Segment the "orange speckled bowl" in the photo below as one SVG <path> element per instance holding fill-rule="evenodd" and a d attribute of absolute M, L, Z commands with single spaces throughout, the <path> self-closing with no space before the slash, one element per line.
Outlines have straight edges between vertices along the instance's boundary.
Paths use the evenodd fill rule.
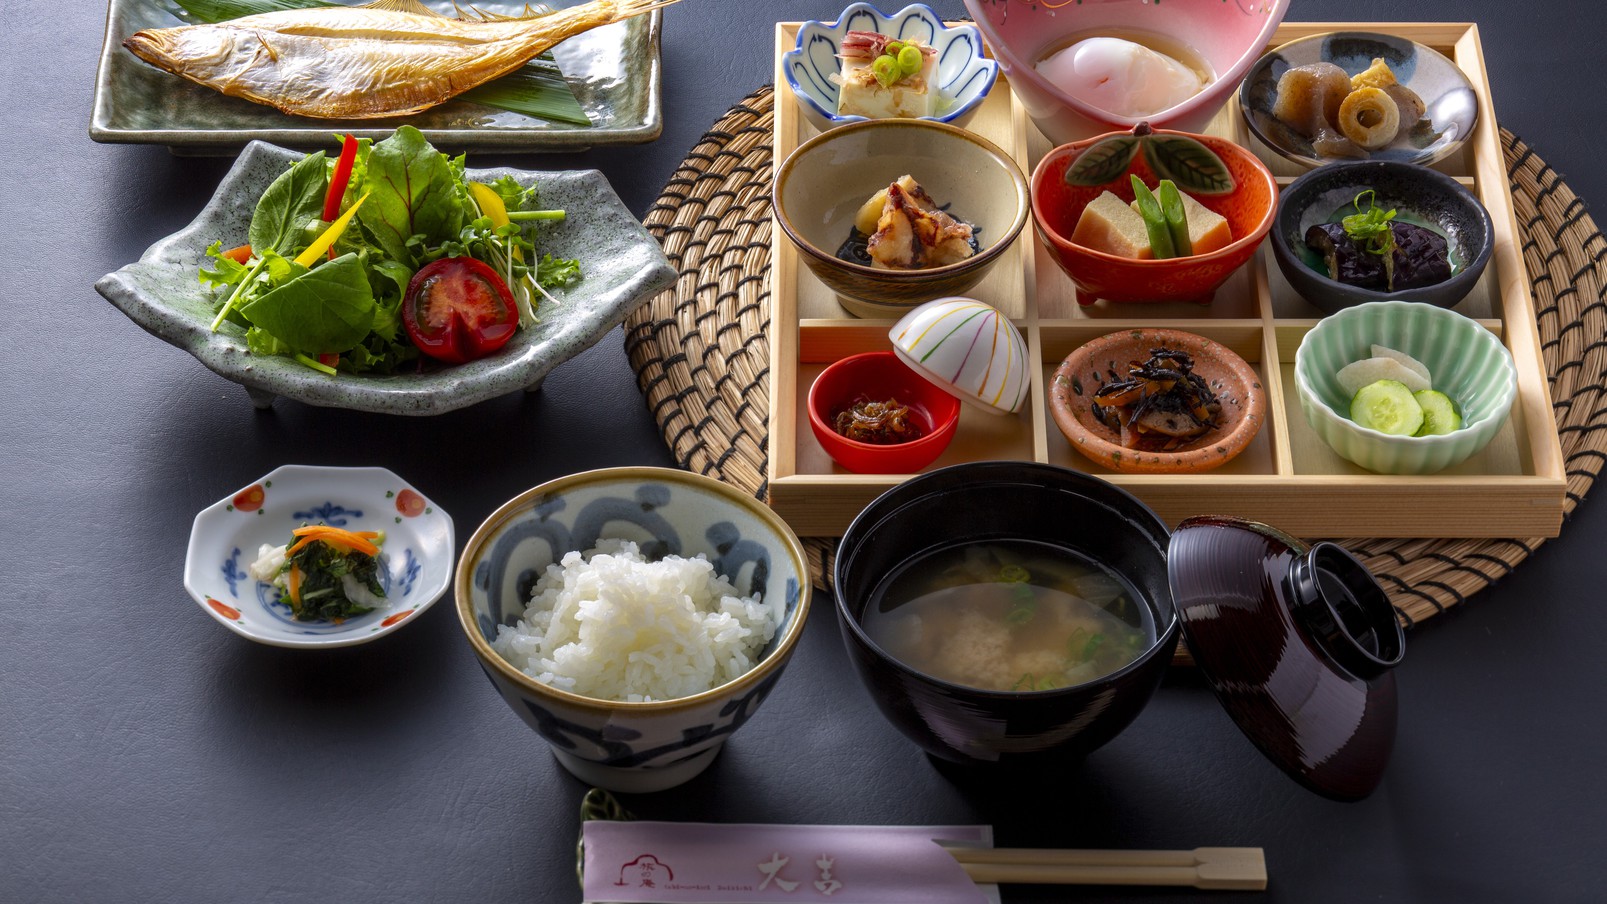
<path fill-rule="evenodd" d="M 1056 423 L 1076 450 L 1096 463 L 1121 471 L 1133 473 L 1180 473 L 1208 471 L 1230 461 L 1247 447 L 1265 421 L 1266 397 L 1260 378 L 1247 362 L 1225 346 L 1197 334 L 1167 329 L 1134 329 L 1108 334 L 1084 344 L 1067 357 L 1052 377 L 1049 390 L 1050 409 Z M 1220 400 L 1224 422 L 1191 444 L 1170 452 L 1135 451 L 1119 444 L 1119 433 L 1093 417 L 1092 400 L 1096 387 L 1111 380 L 1112 369 L 1125 378 L 1128 362 L 1147 360 L 1152 349 L 1163 347 L 1183 351 L 1193 358 L 1194 372 L 1203 378 Z"/>
<path fill-rule="evenodd" d="M 1229 141 L 1214 136 L 1154 129 L 1155 135 L 1186 135 L 1206 144 L 1228 165 L 1237 187 L 1226 195 L 1194 195 L 1202 205 L 1226 218 L 1234 240 L 1229 245 L 1208 254 L 1161 260 L 1139 260 L 1111 255 L 1074 244 L 1069 240 L 1085 207 L 1107 189 L 1130 203 L 1134 198 L 1128 175 L 1137 174 L 1151 187 L 1159 181 L 1140 153 L 1117 181 L 1099 186 L 1068 185 L 1063 178 L 1067 168 L 1087 148 L 1111 134 L 1064 145 L 1048 153 L 1035 169 L 1031 181 L 1031 206 L 1036 235 L 1077 287 L 1078 301 L 1086 306 L 1102 299 L 1117 302 L 1211 302 L 1216 289 L 1250 258 L 1270 230 L 1276 210 L 1277 188 L 1273 175 L 1252 153 Z"/>

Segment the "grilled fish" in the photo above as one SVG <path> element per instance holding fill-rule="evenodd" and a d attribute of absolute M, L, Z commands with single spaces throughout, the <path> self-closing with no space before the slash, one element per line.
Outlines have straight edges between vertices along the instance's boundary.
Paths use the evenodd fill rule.
<path fill-rule="evenodd" d="M 516 17 L 488 15 L 450 17 L 434 12 L 416 0 L 376 0 L 364 6 L 292 10 L 247 16 L 224 22 L 139 31 L 122 43 L 146 63 L 226 94 L 268 105 L 288 114 L 325 119 L 366 119 L 410 114 L 435 106 L 469 89 L 512 72 L 561 41 L 595 27 L 621 21 L 672 3 L 677 0 L 597 0 L 554 12 Z"/>

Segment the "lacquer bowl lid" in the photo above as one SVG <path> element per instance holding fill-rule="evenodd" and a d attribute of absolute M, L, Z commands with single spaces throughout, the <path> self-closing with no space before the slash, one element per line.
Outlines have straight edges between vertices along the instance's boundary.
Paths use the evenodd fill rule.
<path fill-rule="evenodd" d="M 1246 735 L 1273 762 L 1302 785 L 1323 796 L 1344 801 L 1363 799 L 1378 786 L 1393 745 L 1397 720 L 1396 687 L 1391 668 L 1402 659 L 1404 637 L 1391 604 L 1366 567 L 1338 545 L 1322 542 L 1310 546 L 1265 524 L 1206 515 L 1184 520 L 1170 539 L 1168 561 L 1172 593 L 1188 648 L 1226 710 Z"/>

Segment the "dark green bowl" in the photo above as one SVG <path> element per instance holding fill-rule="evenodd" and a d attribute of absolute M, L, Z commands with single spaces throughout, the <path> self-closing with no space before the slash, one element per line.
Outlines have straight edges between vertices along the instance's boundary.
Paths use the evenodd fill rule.
<path fill-rule="evenodd" d="M 1420 165 L 1390 161 L 1360 161 L 1329 164 L 1304 174 L 1282 191 L 1270 238 L 1277 265 L 1297 293 L 1326 314 L 1372 301 L 1395 300 L 1422 302 L 1450 309 L 1465 298 L 1480 278 L 1493 252 L 1493 227 L 1488 212 L 1472 192 L 1447 175 Z M 1398 209 L 1403 217 L 1435 228 L 1446 237 L 1453 260 L 1453 275 L 1446 281 L 1430 286 L 1387 292 L 1356 287 L 1333 280 L 1303 259 L 1304 235 L 1310 226 L 1327 222 L 1335 211 L 1351 203 L 1359 193 L 1372 188 L 1379 206 Z"/>

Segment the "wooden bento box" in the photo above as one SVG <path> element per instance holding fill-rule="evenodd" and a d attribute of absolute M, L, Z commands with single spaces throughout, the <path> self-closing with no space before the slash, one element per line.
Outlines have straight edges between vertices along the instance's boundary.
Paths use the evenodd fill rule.
<path fill-rule="evenodd" d="M 1211 513 L 1257 519 L 1302 537 L 1551 537 L 1559 532 L 1564 502 L 1565 473 L 1477 26 L 1472 24 L 1284 23 L 1270 46 L 1334 30 L 1384 31 L 1415 40 L 1447 55 L 1467 74 L 1479 96 L 1479 121 L 1469 142 L 1435 167 L 1475 190 L 1496 225 L 1494 257 L 1474 291 L 1456 308 L 1501 336 L 1517 364 L 1518 398 L 1508 423 L 1486 449 L 1458 466 L 1430 476 L 1393 476 L 1370 473 L 1337 456 L 1311 431 L 1299 409 L 1293 378 L 1294 350 L 1322 314 L 1294 293 L 1272 259 L 1269 242 L 1219 290 L 1213 304 L 1078 305 L 1072 285 L 1040 245 L 1029 225 L 985 279 L 968 294 L 1002 309 L 1023 332 L 1034 361 L 1030 398 L 1017 416 L 1001 417 L 964 408 L 957 437 L 929 470 L 973 460 L 1007 459 L 1046 462 L 1098 475 L 1136 494 L 1171 525 L 1190 515 Z M 1134 327 L 1175 327 L 1207 336 L 1233 349 L 1257 370 L 1268 391 L 1268 421 L 1246 452 L 1216 471 L 1174 475 L 1128 474 L 1107 470 L 1073 450 L 1050 416 L 1046 390 L 1053 369 L 1076 347 L 1098 336 Z M 858 475 L 842 469 L 827 456 L 809 429 L 806 401 L 810 385 L 826 364 L 852 354 L 891 347 L 887 334 L 894 321 L 856 319 L 801 263 L 781 228 L 772 237 L 771 399 L 768 486 L 771 506 L 802 536 L 839 536 L 868 502 L 908 475 Z M 1009 90 L 994 89 L 969 127 L 1011 153 L 1025 174 L 1051 149 Z M 1206 130 L 1253 149 L 1285 186 L 1304 171 L 1252 139 L 1234 98 Z M 774 118 L 774 164 L 817 132 L 779 89 Z M 776 57 L 795 46 L 799 23 L 778 24 Z"/>

